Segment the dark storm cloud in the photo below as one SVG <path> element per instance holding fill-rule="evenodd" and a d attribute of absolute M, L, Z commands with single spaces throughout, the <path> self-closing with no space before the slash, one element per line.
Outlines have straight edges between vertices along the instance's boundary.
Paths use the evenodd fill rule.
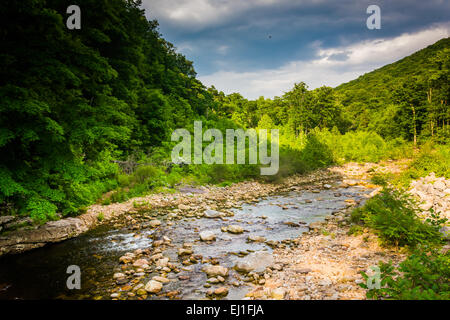
<path fill-rule="evenodd" d="M 408 1 L 375 1 L 371 0 L 351 1 L 347 0 L 335 1 L 310 0 L 144 0 L 143 5 L 147 10 L 147 17 L 157 19 L 160 23 L 160 30 L 164 37 L 173 43 L 179 50 L 195 63 L 196 69 L 201 76 L 220 71 L 237 72 L 252 72 L 263 69 L 278 68 L 293 61 L 317 59 L 318 50 L 346 46 L 364 41 L 397 37 L 404 33 L 414 33 L 449 21 L 450 1 L 435 0 L 427 1 L 412 0 Z M 370 30 L 366 28 L 367 7 L 372 4 L 380 5 L 382 30 Z M 341 51 L 328 56 L 328 60 L 341 60 L 349 56 Z"/>

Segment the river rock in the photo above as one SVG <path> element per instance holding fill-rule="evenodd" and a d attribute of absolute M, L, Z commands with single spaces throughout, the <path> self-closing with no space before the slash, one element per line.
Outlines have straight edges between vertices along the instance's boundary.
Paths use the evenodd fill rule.
<path fill-rule="evenodd" d="M 163 283 L 163 284 L 171 282 L 170 281 L 170 279 L 163 277 L 159 276 L 155 276 L 151 278 L 153 279 L 151 280 L 153 280 Z"/>
<path fill-rule="evenodd" d="M 270 253 L 266 251 L 257 251 L 250 254 L 246 257 L 242 259 L 241 263 L 239 266 L 243 271 L 242 270 L 243 273 L 245 269 L 249 270 L 247 272 L 253 271 L 258 273 L 263 271 L 274 263 L 273 255 Z"/>
<path fill-rule="evenodd" d="M 215 234 L 211 231 L 204 231 L 199 234 L 201 240 L 204 241 L 214 241 L 216 238 Z"/>
<path fill-rule="evenodd" d="M 151 280 L 145 285 L 144 290 L 150 293 L 157 293 L 161 291 L 163 286 L 164 285 L 160 282 L 155 280 Z"/>
<path fill-rule="evenodd" d="M 250 242 L 265 242 L 266 240 L 266 238 L 261 236 L 249 235 L 251 236 L 248 236 L 247 240 Z"/>
<path fill-rule="evenodd" d="M 242 273 L 248 273 L 252 271 L 254 269 L 249 263 L 240 261 L 236 263 L 234 267 L 235 270 Z"/>
<path fill-rule="evenodd" d="M 239 234 L 244 232 L 244 230 L 241 226 L 235 225 L 230 225 L 226 228 L 227 232 L 235 234 Z"/>
<path fill-rule="evenodd" d="M 211 278 L 210 278 L 206 281 L 211 284 L 216 284 L 220 282 L 217 278 L 213 277 Z"/>
<path fill-rule="evenodd" d="M 222 213 L 218 211 L 209 209 L 205 211 L 204 212 L 203 216 L 206 218 L 220 218 L 222 215 Z"/>
<path fill-rule="evenodd" d="M 156 265 L 157 267 L 161 267 L 162 268 L 167 267 L 168 263 L 169 263 L 169 259 L 167 258 L 162 258 L 156 261 Z"/>
<path fill-rule="evenodd" d="M 135 257 L 136 256 L 132 253 L 126 253 L 125 255 L 120 257 L 119 260 L 119 262 L 126 264 L 132 262 L 132 261 Z"/>
<path fill-rule="evenodd" d="M 271 294 L 271 298 L 277 300 L 282 300 L 285 296 L 285 289 L 281 288 L 277 288 L 273 290 L 272 290 Z"/>
<path fill-rule="evenodd" d="M 290 222 L 284 222 L 285 225 L 292 227 L 299 227 L 300 225 L 296 223 L 292 222 L 288 221 Z"/>
<path fill-rule="evenodd" d="M 149 225 L 153 228 L 157 227 L 161 225 L 161 221 L 160 221 L 156 219 L 155 220 L 151 220 L 149 223 Z"/>
<path fill-rule="evenodd" d="M 178 207 L 180 210 L 188 210 L 191 208 L 188 206 L 183 204 L 179 204 Z"/>
<path fill-rule="evenodd" d="M 190 249 L 180 248 L 178 251 L 178 255 L 180 256 L 189 255 L 190 255 L 194 252 Z"/>
<path fill-rule="evenodd" d="M 137 260 L 133 263 L 134 268 L 135 267 L 144 267 L 144 266 L 149 264 L 149 262 L 145 259 L 139 259 Z"/>
<path fill-rule="evenodd" d="M 120 278 L 116 279 L 116 283 L 119 285 L 122 285 L 128 282 L 127 278 L 123 277 L 125 278 Z"/>
<path fill-rule="evenodd" d="M 126 277 L 126 275 L 122 273 L 116 273 L 113 275 L 113 279 L 127 278 Z"/>
<path fill-rule="evenodd" d="M 207 266 L 203 267 L 202 271 L 206 273 L 208 276 L 209 277 L 215 277 L 219 276 L 226 277 L 228 276 L 228 268 L 222 266 L 216 265 L 214 266 Z"/>
<path fill-rule="evenodd" d="M 229 290 L 227 290 L 229 289 L 225 287 L 221 287 L 219 288 L 218 288 L 214 290 L 214 294 L 217 296 L 224 296 L 228 295 Z"/>

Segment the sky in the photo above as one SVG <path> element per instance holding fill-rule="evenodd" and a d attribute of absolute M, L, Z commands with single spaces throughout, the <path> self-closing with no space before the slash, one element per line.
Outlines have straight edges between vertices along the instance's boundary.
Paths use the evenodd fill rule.
<path fill-rule="evenodd" d="M 248 99 L 255 99 L 261 96 L 272 98 L 290 90 L 296 82 L 303 81 L 312 89 L 325 85 L 334 87 L 387 64 L 394 62 L 450 35 L 450 0 L 388 0 L 384 1 L 364 0 L 335 0 L 331 1 L 317 0 L 143 0 L 147 18 L 158 20 L 160 33 L 193 63 L 199 79 L 206 86 L 214 85 L 217 89 L 226 93 L 238 92 Z M 371 14 L 366 12 L 369 5 L 378 5 L 381 11 L 381 29 L 368 29 L 365 22 Z"/>

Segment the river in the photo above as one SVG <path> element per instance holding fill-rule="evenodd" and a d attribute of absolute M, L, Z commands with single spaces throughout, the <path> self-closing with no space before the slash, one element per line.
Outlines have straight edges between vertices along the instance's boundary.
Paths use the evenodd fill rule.
<path fill-rule="evenodd" d="M 140 212 L 134 225 L 127 224 L 124 216 L 121 223 L 112 222 L 98 227 L 75 238 L 20 254 L 0 258 L 0 299 L 110 299 L 111 292 L 120 292 L 120 298 L 133 299 L 143 298 L 133 294 L 128 294 L 137 283 L 145 283 L 154 276 L 161 274 L 161 270 L 151 269 L 135 280 L 131 274 L 128 283 L 118 286 L 113 278 L 114 273 L 123 271 L 119 262 L 119 257 L 134 250 L 152 248 L 153 241 L 167 237 L 171 239 L 170 245 L 164 247 L 163 254 L 179 269 L 178 273 L 170 272 L 164 275 L 172 281 L 164 285 L 162 292 L 179 291 L 178 299 L 205 299 L 208 288 L 204 287 L 207 281 L 206 274 L 201 270 L 207 263 L 200 262 L 185 266 L 177 253 L 185 242 L 192 243 L 194 254 L 218 260 L 219 264 L 230 269 L 230 273 L 224 283 L 211 285 L 213 289 L 223 285 L 230 289 L 226 299 L 242 299 L 252 287 L 243 276 L 231 269 L 237 262 L 255 258 L 258 254 L 266 258 L 271 256 L 272 247 L 265 242 L 248 242 L 248 235 L 261 236 L 270 241 L 283 241 L 289 246 L 289 239 L 295 239 L 308 229 L 307 224 L 322 220 L 332 213 L 346 208 L 348 204 L 345 200 L 350 199 L 358 201 L 363 200 L 370 190 L 357 186 L 342 189 L 335 185 L 330 189 L 322 189 L 307 191 L 294 191 L 258 199 L 255 203 L 244 204 L 240 207 L 231 209 L 234 215 L 230 217 L 214 218 L 187 218 L 168 220 L 170 210 Z M 68 265 L 78 265 L 81 270 L 81 289 L 67 289 L 66 281 L 69 276 L 66 272 Z M 215 242 L 200 242 L 198 233 L 205 230 L 213 231 L 217 238 Z M 241 234 L 233 234 L 221 231 L 221 227 L 238 224 L 246 230 Z M 145 226 L 148 217 L 160 219 L 161 226 L 154 228 L 147 227 L 133 228 L 137 223 Z M 145 299 L 168 299 L 165 295 L 147 295 Z M 264 263 L 264 259 L 256 258 L 256 262 Z"/>

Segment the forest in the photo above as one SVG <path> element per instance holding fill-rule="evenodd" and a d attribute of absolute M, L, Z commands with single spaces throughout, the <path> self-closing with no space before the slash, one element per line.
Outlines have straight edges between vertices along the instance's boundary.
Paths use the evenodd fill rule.
<path fill-rule="evenodd" d="M 0 89 L 0 149 L 3 156 L 0 160 L 0 204 L 3 214 L 28 215 L 40 222 L 82 212 L 85 207 L 99 200 L 104 192 L 118 190 L 111 201 L 118 201 L 163 186 L 172 186 L 182 180 L 201 183 L 225 183 L 257 177 L 255 166 L 197 165 L 165 172 L 170 155 L 170 133 L 177 128 L 193 129 L 193 120 L 202 120 L 209 128 L 279 128 L 281 132 L 281 176 L 345 161 L 377 161 L 381 159 L 412 155 L 413 147 L 431 141 L 445 147 L 450 136 L 449 79 L 450 38 L 444 39 L 410 56 L 334 88 L 324 86 L 312 90 L 300 79 L 291 90 L 271 99 L 248 100 L 238 93 L 226 94 L 212 87 L 206 88 L 197 78 L 192 64 L 158 33 L 158 21 L 147 21 L 138 1 L 83 1 L 83 29 L 67 30 L 64 19 L 67 0 L 2 1 L 2 15 Z M 118 164 L 122 161 L 153 163 L 150 167 L 140 166 L 135 174 L 152 177 L 143 185 L 136 176 L 124 174 Z"/>

